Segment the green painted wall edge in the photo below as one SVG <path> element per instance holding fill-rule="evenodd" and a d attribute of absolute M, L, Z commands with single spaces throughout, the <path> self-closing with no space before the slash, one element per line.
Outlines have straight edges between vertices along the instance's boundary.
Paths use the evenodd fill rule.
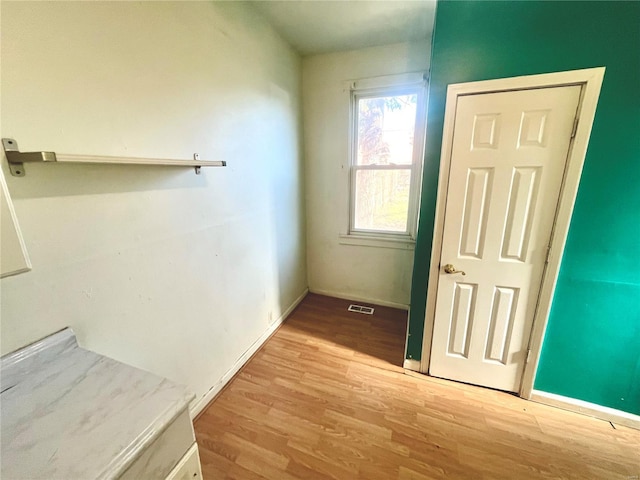
<path fill-rule="evenodd" d="M 536 389 L 636 414 L 640 413 L 640 90 L 640 2 L 538 2 L 446 1 L 438 3 L 432 48 L 427 134 L 420 217 L 414 266 L 407 357 L 416 361 L 421 358 L 428 271 L 432 239 L 447 84 L 605 66 L 607 71 L 602 89 L 545 338 L 535 384 Z"/>

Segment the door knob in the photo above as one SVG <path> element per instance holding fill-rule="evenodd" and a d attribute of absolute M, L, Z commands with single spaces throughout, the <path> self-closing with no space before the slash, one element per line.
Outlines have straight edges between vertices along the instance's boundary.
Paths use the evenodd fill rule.
<path fill-rule="evenodd" d="M 460 273 L 463 275 L 465 275 L 467 274 L 463 271 L 456 270 L 455 266 L 451 264 L 446 264 L 444 267 L 444 269 L 445 273 L 449 274 Z"/>

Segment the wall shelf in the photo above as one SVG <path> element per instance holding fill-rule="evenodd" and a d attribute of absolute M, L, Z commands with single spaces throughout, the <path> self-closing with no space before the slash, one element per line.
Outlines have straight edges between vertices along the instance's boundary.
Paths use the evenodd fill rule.
<path fill-rule="evenodd" d="M 9 165 L 12 176 L 24 176 L 25 172 L 24 163 L 44 162 L 51 163 L 114 164 L 190 167 L 195 169 L 196 174 L 200 174 L 201 167 L 222 167 L 226 166 L 226 161 L 216 161 L 200 160 L 197 152 L 192 160 L 147 158 L 131 157 L 85 155 L 57 154 L 54 152 L 47 152 L 43 151 L 35 152 L 20 152 L 16 140 L 8 138 L 3 138 L 2 143 Z"/>

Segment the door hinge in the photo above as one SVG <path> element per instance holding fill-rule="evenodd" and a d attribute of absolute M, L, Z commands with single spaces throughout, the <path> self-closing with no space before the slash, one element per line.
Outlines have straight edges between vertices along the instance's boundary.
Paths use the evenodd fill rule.
<path fill-rule="evenodd" d="M 576 117 L 574 120 L 571 136 L 570 138 L 572 139 L 574 138 L 576 134 L 579 121 L 579 117 Z"/>
<path fill-rule="evenodd" d="M 549 263 L 550 259 L 551 247 L 550 243 L 547 247 L 545 262 L 545 266 L 546 265 Z"/>
<path fill-rule="evenodd" d="M 531 349 L 529 349 L 527 350 L 526 363 L 528 364 L 530 360 L 531 356 Z"/>

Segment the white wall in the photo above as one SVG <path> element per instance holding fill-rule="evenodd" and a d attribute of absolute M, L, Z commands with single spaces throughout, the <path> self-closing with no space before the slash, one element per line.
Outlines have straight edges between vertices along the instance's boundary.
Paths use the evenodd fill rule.
<path fill-rule="evenodd" d="M 303 57 L 303 86 L 304 136 L 307 188 L 307 231 L 309 287 L 311 291 L 382 304 L 405 306 L 409 305 L 413 260 L 413 248 L 397 249 L 339 244 L 339 235 L 348 232 L 348 144 L 350 91 L 344 88 L 345 81 L 387 75 L 428 70 L 430 43 L 425 41 L 418 43 L 405 43 L 344 52 Z"/>
<path fill-rule="evenodd" d="M 200 177 L 191 169 L 113 165 L 106 166 L 28 164 L 25 178 L 10 177 L 3 157 L 3 165 L 34 271 L 1 281 L 1 349 L 4 354 L 69 325 L 77 332 L 80 345 L 187 385 L 201 398 L 306 290 L 303 172 L 300 150 L 300 59 L 249 6 L 224 2 L 1 2 L 2 38 L 1 135 L 16 138 L 22 151 L 47 150 L 65 153 L 190 159 L 195 151 L 204 159 L 227 160 L 229 167 L 204 169 Z"/>

